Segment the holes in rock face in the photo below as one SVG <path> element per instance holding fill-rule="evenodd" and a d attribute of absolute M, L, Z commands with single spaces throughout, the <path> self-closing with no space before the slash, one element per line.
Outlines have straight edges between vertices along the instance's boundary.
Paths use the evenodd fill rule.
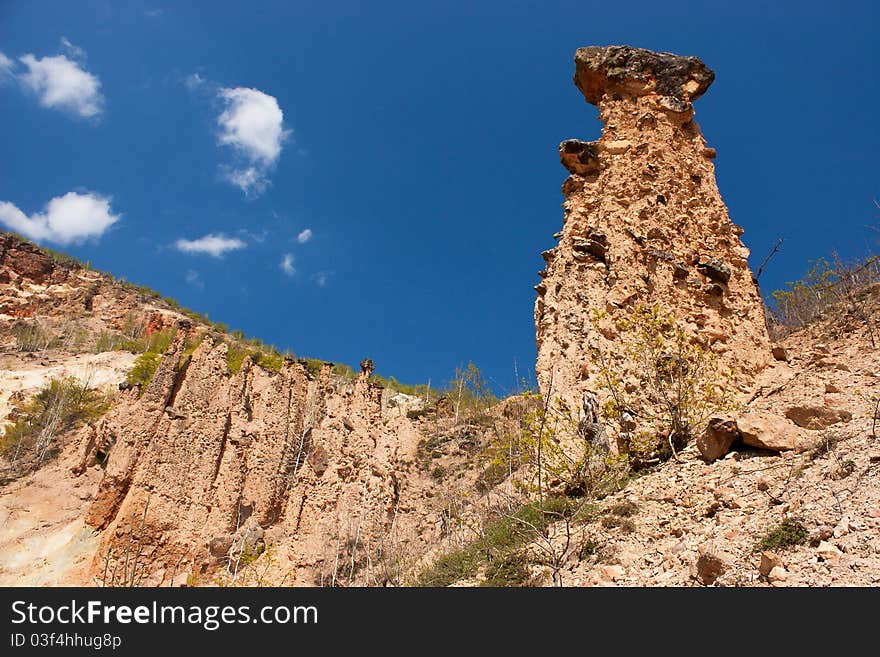
<path fill-rule="evenodd" d="M 666 196 L 662 194 L 658 194 L 656 198 L 656 202 L 665 206 L 669 203 L 668 202 Z"/>
<path fill-rule="evenodd" d="M 584 260 L 588 255 L 602 262 L 606 262 L 608 248 L 607 237 L 601 233 L 591 231 L 588 235 L 586 239 L 579 239 L 574 242 L 572 247 L 575 259 L 580 260 Z"/>
<path fill-rule="evenodd" d="M 694 184 L 699 185 L 702 183 L 702 178 L 700 175 L 694 174 L 689 177 Z"/>
<path fill-rule="evenodd" d="M 95 454 L 95 461 L 103 467 L 106 466 L 107 456 L 108 458 L 108 453 L 101 449 L 96 449 Z"/>
<path fill-rule="evenodd" d="M 684 266 L 679 263 L 673 263 L 673 276 L 674 280 L 681 281 L 685 281 L 688 277 L 690 273 L 688 268 Z"/>

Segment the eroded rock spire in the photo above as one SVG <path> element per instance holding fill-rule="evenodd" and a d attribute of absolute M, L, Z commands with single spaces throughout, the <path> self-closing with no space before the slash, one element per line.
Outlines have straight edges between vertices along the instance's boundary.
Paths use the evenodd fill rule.
<path fill-rule="evenodd" d="M 740 389 L 769 361 L 769 344 L 761 298 L 746 259 L 750 253 L 740 240 L 743 229 L 731 222 L 715 182 L 714 149 L 708 147 L 695 120 L 692 102 L 708 89 L 715 75 L 700 59 L 621 46 L 579 48 L 575 54 L 575 84 L 589 102 L 598 106 L 603 127 L 599 141 L 566 140 L 559 147 L 561 161 L 570 174 L 563 185 L 565 220 L 556 246 L 542 254 L 547 264 L 539 285 L 535 311 L 538 353 L 536 370 L 541 391 L 547 394 L 552 380 L 553 396 L 561 396 L 577 408 L 584 392 L 601 390 L 596 352 L 604 353 L 627 387 L 639 385 L 624 348 L 630 337 L 624 327 L 640 305 L 657 305 L 685 329 L 690 339 L 707 347 L 734 371 Z"/>

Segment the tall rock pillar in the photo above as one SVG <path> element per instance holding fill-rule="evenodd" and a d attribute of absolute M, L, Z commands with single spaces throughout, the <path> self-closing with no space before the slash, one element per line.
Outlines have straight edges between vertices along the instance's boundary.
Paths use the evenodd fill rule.
<path fill-rule="evenodd" d="M 628 364 L 622 354 L 627 334 L 618 329 L 640 304 L 657 305 L 683 327 L 690 338 L 713 350 L 733 371 L 742 388 L 769 360 L 769 343 L 761 298 L 747 261 L 749 252 L 740 239 L 743 229 L 731 222 L 717 187 L 713 163 L 715 150 L 708 147 L 695 120 L 692 103 L 711 85 L 715 74 L 698 59 L 622 46 L 580 48 L 575 52 L 575 84 L 590 104 L 598 105 L 603 126 L 601 139 L 592 143 L 571 139 L 560 144 L 560 159 L 570 174 L 564 184 L 564 225 L 555 247 L 542 254 L 546 262 L 535 306 L 538 355 L 536 369 L 540 390 L 546 395 L 552 379 L 553 394 L 579 406 L 583 392 L 597 390 L 597 370 L 591 347 L 602 348 L 625 379 Z"/>

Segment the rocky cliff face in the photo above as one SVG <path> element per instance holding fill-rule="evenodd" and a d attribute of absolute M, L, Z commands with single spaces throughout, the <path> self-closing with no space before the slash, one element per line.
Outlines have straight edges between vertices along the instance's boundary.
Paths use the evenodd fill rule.
<path fill-rule="evenodd" d="M 332 382 L 328 365 L 317 379 L 311 377 L 303 366 L 290 359 L 277 374 L 247 362 L 236 376 L 227 376 L 226 347 L 207 337 L 186 362 L 182 362 L 184 332 L 180 332 L 152 381 L 140 397 L 132 389 L 114 411 L 96 427 L 86 442 L 82 470 L 99 465 L 104 468 L 103 478 L 86 517 L 86 523 L 105 534 L 95 558 L 93 573 L 122 572 L 132 534 L 140 551 L 145 583 L 160 584 L 190 580 L 209 582 L 232 573 L 238 560 L 256 556 L 270 545 L 274 552 L 270 581 L 312 585 L 320 581 L 322 569 L 329 584 L 336 564 L 336 576 L 355 577 L 349 561 L 359 548 L 362 556 L 373 550 L 402 525 L 406 531 L 411 507 L 402 501 L 403 461 L 414 459 L 420 434 L 406 417 L 382 417 L 381 389 L 368 383 L 365 372 L 355 383 Z"/>
<path fill-rule="evenodd" d="M 183 315 L 151 293 L 52 255 L 13 236 L 2 235 L 0 243 L 0 420 L 5 423 L 13 406 L 29 399 L 53 378 L 70 375 L 113 394 L 112 410 L 94 424 L 56 438 L 60 454 L 26 477 L 14 476 L 0 486 L 0 554 L 0 583 L 146 585 L 240 583 L 331 585 L 399 583 L 421 556 L 443 543 L 446 492 L 472 489 L 477 472 L 467 466 L 478 441 L 465 425 L 448 434 L 452 421 L 436 411 L 429 424 L 418 412 L 424 401 L 371 383 L 371 361 L 355 381 L 333 374 L 329 363 L 319 373 L 288 357 L 276 373 L 246 358 L 240 370 L 231 376 L 227 356 L 231 338 Z M 118 334 L 132 324 L 147 335 L 174 326 L 177 334 L 145 389 L 123 384 L 136 356 L 128 351 L 94 351 L 98 335 Z M 23 350 L 17 344 L 21 327 L 42 341 Z M 18 558 L 24 544 L 35 559 Z M 0 456 L 0 473 L 14 470 Z M 436 484 L 448 474 L 443 492 Z"/>
<path fill-rule="evenodd" d="M 556 246 L 542 254 L 547 264 L 536 287 L 537 373 L 541 391 L 546 395 L 552 386 L 553 394 L 576 404 L 584 391 L 597 391 L 599 371 L 591 350 L 598 348 L 610 356 L 612 367 L 626 378 L 632 366 L 622 355 L 628 336 L 620 328 L 641 304 L 657 305 L 683 327 L 691 338 L 710 349 L 734 370 L 742 387 L 769 361 L 770 348 L 761 299 L 747 262 L 749 251 L 740 240 L 743 229 L 731 222 L 716 185 L 713 162 L 715 151 L 707 145 L 694 118 L 693 102 L 710 87 L 715 75 L 698 59 L 626 47 L 582 48 L 575 53 L 575 84 L 589 102 L 599 107 L 603 128 L 599 141 L 566 140 L 559 146 L 560 159 L 570 174 L 563 185 L 565 218 Z"/>

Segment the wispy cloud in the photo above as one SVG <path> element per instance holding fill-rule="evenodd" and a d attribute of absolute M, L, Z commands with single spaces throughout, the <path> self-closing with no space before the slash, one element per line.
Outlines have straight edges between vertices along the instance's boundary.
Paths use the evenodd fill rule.
<path fill-rule="evenodd" d="M 312 279 L 318 287 L 326 287 L 333 272 L 320 271 L 312 276 Z"/>
<path fill-rule="evenodd" d="M 221 178 L 226 181 L 238 187 L 249 197 L 255 197 L 263 194 L 267 188 L 270 182 L 264 170 L 254 166 L 238 169 L 227 166 L 221 166 Z"/>
<path fill-rule="evenodd" d="M 62 36 L 60 40 L 61 42 L 62 48 L 67 55 L 72 59 L 82 61 L 86 60 L 86 52 L 81 48 L 73 44 L 66 36 Z"/>
<path fill-rule="evenodd" d="M 0 202 L 0 222 L 12 230 L 18 232 L 35 241 L 46 241 L 64 245 L 101 237 L 107 229 L 120 219 L 121 215 L 112 213 L 110 205 L 110 198 L 91 193 L 82 194 L 74 192 L 70 192 L 62 196 L 51 199 L 46 206 L 44 212 L 27 215 L 11 202 Z"/>
<path fill-rule="evenodd" d="M 177 240 L 174 244 L 175 248 L 182 252 L 192 254 L 206 254 L 216 258 L 221 258 L 227 252 L 246 248 L 246 243 L 240 239 L 228 237 L 221 233 L 217 234 L 208 234 L 200 238 L 192 240 L 182 238 Z"/>
<path fill-rule="evenodd" d="M 190 91 L 194 91 L 202 87 L 207 83 L 206 79 L 197 72 L 194 72 L 184 78 L 184 84 Z"/>
<path fill-rule="evenodd" d="M 82 62 L 85 58 L 85 52 L 71 43 L 66 37 L 62 37 L 62 47 L 71 58 L 63 54 L 39 58 L 29 53 L 18 58 L 27 69 L 17 76 L 24 86 L 36 95 L 40 105 L 47 108 L 61 110 L 83 118 L 95 118 L 103 112 L 105 100 L 101 92 L 101 82 L 97 77 L 85 69 Z"/>
<path fill-rule="evenodd" d="M 1 51 L 0 53 L 0 84 L 15 77 L 14 74 L 15 63 Z"/>
<path fill-rule="evenodd" d="M 293 276 L 296 271 L 294 267 L 294 258 L 292 254 L 286 253 L 281 260 L 280 267 L 284 273 L 288 276 Z"/>
<path fill-rule="evenodd" d="M 200 289 L 203 289 L 205 285 L 200 275 L 197 271 L 191 269 L 186 271 L 185 278 L 187 284 Z"/>
<path fill-rule="evenodd" d="M 300 232 L 297 236 L 297 240 L 299 244 L 304 244 L 308 242 L 312 238 L 313 234 L 312 230 L 310 228 L 306 228 Z"/>
<path fill-rule="evenodd" d="M 239 234 L 256 243 L 261 244 L 265 243 L 269 235 L 269 229 L 263 228 L 259 233 L 243 228 L 237 231 Z"/>
<path fill-rule="evenodd" d="M 148 8 L 143 11 L 145 15 L 151 18 L 156 18 L 161 17 L 164 13 L 164 9 L 160 8 Z"/>
<path fill-rule="evenodd" d="M 289 138 L 291 131 L 284 128 L 283 113 L 275 97 L 253 88 L 238 87 L 234 88 L 220 88 L 218 96 L 225 108 L 218 117 L 218 144 L 233 148 L 238 162 L 224 168 L 223 175 L 224 179 L 240 188 L 247 196 L 256 196 L 263 193 L 269 184 L 269 174 L 279 160 L 284 142 Z"/>

